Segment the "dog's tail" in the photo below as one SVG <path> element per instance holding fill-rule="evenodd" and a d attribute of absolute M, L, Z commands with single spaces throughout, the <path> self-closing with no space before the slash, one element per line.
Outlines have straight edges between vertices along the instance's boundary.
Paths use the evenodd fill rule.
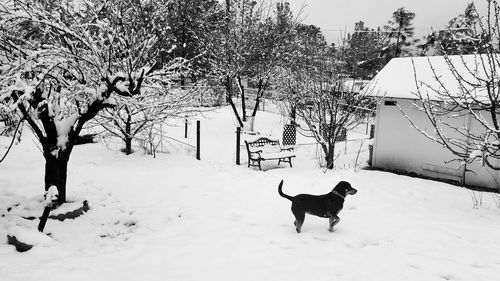
<path fill-rule="evenodd" d="M 283 194 L 282 188 L 283 184 L 283 180 L 282 180 L 279 185 L 278 190 L 278 191 L 280 195 L 281 196 L 289 200 L 292 200 L 293 198 L 293 197 L 288 195 L 284 193 Z"/>

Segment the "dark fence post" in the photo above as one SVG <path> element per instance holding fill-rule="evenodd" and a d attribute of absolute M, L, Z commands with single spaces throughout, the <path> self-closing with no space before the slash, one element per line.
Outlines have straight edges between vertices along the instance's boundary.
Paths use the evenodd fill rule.
<path fill-rule="evenodd" d="M 240 141 L 241 131 L 241 127 L 237 127 L 236 132 L 236 165 L 240 165 Z"/>
<path fill-rule="evenodd" d="M 188 136 L 188 120 L 186 116 L 185 121 L 185 138 L 189 137 Z"/>
<path fill-rule="evenodd" d="M 368 163 L 371 168 L 373 165 L 373 144 L 371 144 L 368 146 L 369 150 L 369 156 Z M 373 139 L 375 134 L 375 125 L 372 124 L 370 127 L 370 139 Z"/>
<path fill-rule="evenodd" d="M 197 137 L 197 147 L 196 158 L 197 160 L 201 160 L 200 155 L 200 120 L 197 120 L 197 129 L 196 133 Z"/>

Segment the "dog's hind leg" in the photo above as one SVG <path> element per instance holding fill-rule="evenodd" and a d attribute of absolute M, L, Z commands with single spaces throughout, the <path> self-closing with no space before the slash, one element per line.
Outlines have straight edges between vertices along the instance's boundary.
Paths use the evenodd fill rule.
<path fill-rule="evenodd" d="M 341 219 L 337 216 L 333 216 L 329 218 L 329 231 L 332 232 L 333 232 L 333 228 L 340 220 Z"/>
<path fill-rule="evenodd" d="M 305 212 L 292 209 L 292 211 L 296 219 L 294 223 L 294 224 L 296 228 L 297 233 L 299 233 L 301 232 L 301 228 L 304 222 L 305 218 Z"/>

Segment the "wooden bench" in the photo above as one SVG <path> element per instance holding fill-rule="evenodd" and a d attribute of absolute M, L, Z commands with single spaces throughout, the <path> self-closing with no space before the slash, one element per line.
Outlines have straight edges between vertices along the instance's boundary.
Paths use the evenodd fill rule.
<path fill-rule="evenodd" d="M 265 137 L 261 137 L 254 141 L 245 141 L 246 146 L 248 154 L 248 167 L 253 166 L 259 167 L 260 171 L 261 169 L 260 161 L 273 160 L 278 160 L 278 165 L 282 162 L 289 163 L 290 167 L 292 167 L 291 159 L 296 156 L 293 151 L 293 147 L 282 147 L 278 140 L 272 140 Z"/>

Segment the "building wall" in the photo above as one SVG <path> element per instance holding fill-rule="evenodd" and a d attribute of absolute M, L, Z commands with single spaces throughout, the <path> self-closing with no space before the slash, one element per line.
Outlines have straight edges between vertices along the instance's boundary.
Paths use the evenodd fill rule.
<path fill-rule="evenodd" d="M 405 113 L 414 124 L 430 135 L 434 135 L 434 128 L 427 118 L 425 114 L 415 109 L 411 100 L 383 98 L 377 107 L 377 115 L 373 153 L 373 166 L 382 169 L 412 173 L 439 179 L 446 179 L 461 182 L 463 175 L 464 168 L 459 161 L 452 161 L 457 158 L 445 148 L 424 136 L 412 126 L 410 122 L 401 111 Z M 467 169 L 472 169 L 474 173 L 468 172 L 465 176 L 465 183 L 494 188 L 499 188 L 496 182 L 500 174 L 478 163 L 467 165 Z M 469 116 L 466 115 L 447 120 L 457 126 L 468 126 L 471 122 Z M 478 124 L 471 123 L 472 129 L 480 129 Z M 451 130 L 446 134 L 453 134 Z"/>
<path fill-rule="evenodd" d="M 467 169 L 474 172 L 468 172 L 466 177 L 466 181 L 468 184 L 475 185 L 486 186 L 500 189 L 500 171 L 495 171 L 491 169 L 486 166 L 483 166 L 481 162 L 477 161 L 467 165 Z M 475 132 L 479 132 L 484 131 L 483 125 L 475 119 L 471 117 L 471 130 Z M 489 113 L 485 113 L 481 116 L 490 124 L 492 124 L 491 117 Z M 497 160 L 496 167 L 500 166 L 500 162 Z"/>

